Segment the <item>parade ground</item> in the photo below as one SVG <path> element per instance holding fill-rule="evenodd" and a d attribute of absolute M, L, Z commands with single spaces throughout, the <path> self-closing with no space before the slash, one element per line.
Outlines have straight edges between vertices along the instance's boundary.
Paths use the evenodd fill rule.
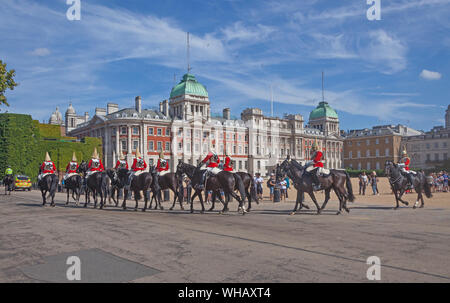
<path fill-rule="evenodd" d="M 373 196 L 369 187 L 365 196 L 358 195 L 357 179 L 352 180 L 356 201 L 349 204 L 350 212 L 337 216 L 338 203 L 334 193 L 325 211 L 320 215 L 316 215 L 314 205 L 308 196 L 305 201 L 311 210 L 302 210 L 293 216 L 289 215 L 294 205 L 294 190 L 290 190 L 288 200 L 275 204 L 269 201 L 265 187 L 265 199 L 244 216 L 237 214 L 237 202 L 230 202 L 230 212 L 224 215 L 218 214 L 222 204 L 216 204 L 216 211 L 199 214 L 200 204 L 195 201 L 195 214 L 190 214 L 186 204 L 183 212 L 177 204 L 173 211 L 169 211 L 170 202 L 163 202 L 164 210 L 133 211 L 134 201 L 128 201 L 129 209 L 125 211 L 118 207 L 108 205 L 104 210 L 94 209 L 91 203 L 86 209 L 73 203 L 65 207 L 66 196 L 60 193 L 56 194 L 56 207 L 42 207 L 40 192 L 13 192 L 10 196 L 0 195 L 0 282 L 64 282 L 67 256 L 78 256 L 81 260 L 81 282 L 331 282 L 367 282 L 368 258 L 374 255 L 380 259 L 381 282 L 450 282 L 450 193 L 434 193 L 433 199 L 425 199 L 425 209 L 412 209 L 416 194 L 405 195 L 410 204 L 394 210 L 394 196 L 390 194 L 386 179 L 380 178 L 380 196 Z M 318 201 L 323 203 L 323 195 L 318 193 Z"/>

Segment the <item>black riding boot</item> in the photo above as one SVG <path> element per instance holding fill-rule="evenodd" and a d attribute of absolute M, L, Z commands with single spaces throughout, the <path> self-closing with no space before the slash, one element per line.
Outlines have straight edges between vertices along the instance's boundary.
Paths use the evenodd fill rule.
<path fill-rule="evenodd" d="M 198 186 L 199 189 L 204 189 L 204 186 L 205 184 L 208 171 L 206 169 L 202 176 L 200 184 Z"/>
<path fill-rule="evenodd" d="M 319 190 L 321 188 L 321 184 L 319 178 L 319 168 L 316 168 L 316 170 L 314 174 L 313 175 L 313 186 L 315 191 Z"/>
<path fill-rule="evenodd" d="M 406 176 L 410 184 L 411 189 L 412 189 L 414 188 L 412 175 L 411 173 L 407 173 Z"/>

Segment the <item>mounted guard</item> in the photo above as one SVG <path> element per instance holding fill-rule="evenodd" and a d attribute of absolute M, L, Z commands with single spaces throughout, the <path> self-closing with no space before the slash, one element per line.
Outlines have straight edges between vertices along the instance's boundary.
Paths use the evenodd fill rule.
<path fill-rule="evenodd" d="M 169 173 L 169 164 L 167 160 L 165 159 L 164 158 L 164 153 L 162 150 L 159 155 L 159 158 L 157 162 L 157 166 L 156 168 L 159 176 L 163 176 L 168 173 Z"/>
<path fill-rule="evenodd" d="M 131 169 L 132 170 L 130 174 L 129 175 L 128 183 L 127 186 L 131 185 L 131 182 L 134 177 L 139 175 L 143 172 L 144 172 L 147 167 L 147 164 L 143 158 L 138 148 L 136 151 L 136 152 Z"/>
<path fill-rule="evenodd" d="M 200 162 L 198 168 L 199 166 L 200 170 L 204 171 L 202 177 L 200 187 L 201 190 L 203 188 L 206 182 L 207 177 L 211 174 L 211 175 L 215 175 L 222 171 L 219 169 L 220 159 L 219 157 L 214 150 L 211 150 L 205 158 Z"/>
<path fill-rule="evenodd" d="M 117 170 L 120 169 L 127 169 L 128 171 L 129 167 L 127 161 L 126 161 L 124 156 L 121 151 L 120 154 L 119 159 L 118 159 L 114 168 Z"/>
<path fill-rule="evenodd" d="M 65 181 L 72 176 L 76 174 L 79 167 L 79 164 L 78 164 L 75 152 L 73 152 L 72 160 L 70 161 L 66 167 L 66 173 L 64 177 L 64 181 Z"/>
<path fill-rule="evenodd" d="M 310 161 L 309 160 L 306 164 L 307 167 L 305 171 L 311 174 L 313 178 L 313 186 L 315 191 L 320 190 L 321 186 L 321 184 L 319 178 L 322 174 L 329 174 L 329 170 L 324 169 L 324 165 L 322 161 L 323 153 L 319 150 L 317 142 L 317 138 L 313 144 L 312 149 L 313 154 Z"/>
<path fill-rule="evenodd" d="M 93 174 L 98 172 L 102 172 L 104 171 L 104 167 L 101 160 L 99 158 L 98 153 L 96 148 L 95 148 L 93 153 L 92 158 L 89 162 L 88 167 L 87 177 L 88 177 Z"/>
<path fill-rule="evenodd" d="M 413 175 L 414 175 L 418 174 L 414 171 L 410 170 L 409 166 L 411 161 L 407 153 L 406 148 L 402 151 L 402 157 L 398 165 L 401 169 L 402 174 L 407 178 L 409 183 L 410 183 L 411 188 L 413 188 Z"/>
<path fill-rule="evenodd" d="M 54 163 L 51 159 L 48 153 L 46 151 L 45 160 L 41 165 L 40 168 L 40 173 L 38 177 L 38 181 L 39 181 L 47 175 L 51 174 L 55 174 L 56 170 L 55 164 Z"/>

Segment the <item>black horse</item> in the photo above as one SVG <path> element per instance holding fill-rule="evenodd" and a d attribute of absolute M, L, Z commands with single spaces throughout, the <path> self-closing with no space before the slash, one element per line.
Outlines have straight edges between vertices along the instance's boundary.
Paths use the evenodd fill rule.
<path fill-rule="evenodd" d="M 350 177 L 345 171 L 331 169 L 329 175 L 324 177 L 318 177 L 321 183 L 321 187 L 325 192 L 325 200 L 321 208 L 318 204 L 314 194 L 313 183 L 314 179 L 311 173 L 306 172 L 306 168 L 294 160 L 284 160 L 281 165 L 277 166 L 277 174 L 278 176 L 286 174 L 294 182 L 294 186 L 297 190 L 297 196 L 295 208 L 291 213 L 291 216 L 295 214 L 300 205 L 300 210 L 303 206 L 304 192 L 308 193 L 317 208 L 317 214 L 320 214 L 330 199 L 330 193 L 333 188 L 339 200 L 339 210 L 336 214 L 341 214 L 343 208 L 346 212 L 350 212 L 347 206 L 347 200 L 353 203 L 354 197 Z"/>
<path fill-rule="evenodd" d="M 248 205 L 246 209 L 247 212 L 250 212 L 252 207 L 252 202 L 255 201 L 259 205 L 259 200 L 257 196 L 256 187 L 253 177 L 249 173 L 245 172 L 235 172 L 234 175 L 236 180 L 235 185 L 235 191 L 239 191 L 239 182 L 243 182 L 247 199 L 248 201 Z M 215 206 L 216 198 L 222 194 L 219 192 L 213 192 L 212 197 L 212 205 L 209 211 L 214 210 Z M 227 202 L 231 201 L 230 195 L 226 195 Z"/>
<path fill-rule="evenodd" d="M 77 207 L 78 206 L 80 198 L 81 193 L 81 189 L 83 182 L 82 178 L 79 174 L 75 174 L 65 179 L 64 184 L 64 186 L 67 190 L 67 198 L 66 205 L 70 204 L 69 203 L 70 191 L 72 191 L 72 197 L 75 201 Z"/>
<path fill-rule="evenodd" d="M 12 186 L 13 182 L 13 176 L 11 175 L 6 175 L 3 180 L 3 184 L 5 185 L 5 195 L 10 195 L 13 188 Z"/>
<path fill-rule="evenodd" d="M 117 208 L 119 201 L 119 197 L 120 191 L 122 191 L 125 185 L 120 179 L 118 174 L 118 170 L 114 169 L 107 169 L 106 172 L 111 182 L 110 184 L 109 193 L 109 197 L 113 199 L 114 203 Z"/>
<path fill-rule="evenodd" d="M 98 195 L 100 195 L 100 209 L 103 209 L 108 195 L 108 175 L 104 172 L 94 172 L 88 176 L 88 162 L 84 162 L 79 165 L 78 172 L 82 173 L 84 177 L 86 187 L 85 188 L 85 194 L 86 198 L 85 202 L 84 207 L 87 207 L 87 205 L 90 201 L 90 192 L 92 192 L 94 199 L 94 208 L 96 208 L 98 200 Z"/>
<path fill-rule="evenodd" d="M 163 175 L 159 175 L 158 179 L 158 183 L 161 191 L 163 191 L 169 189 L 173 192 L 174 196 L 173 204 L 172 205 L 170 209 L 172 211 L 178 198 L 181 210 L 185 210 L 182 204 L 183 199 L 181 190 L 182 188 L 181 177 L 180 179 L 178 178 L 176 173 L 167 173 Z M 154 194 L 152 196 L 150 204 L 150 209 L 152 206 L 153 200 L 157 198 Z M 155 204 L 155 210 L 156 208 L 157 204 L 156 206 Z M 162 197 L 158 197 L 159 199 Z"/>
<path fill-rule="evenodd" d="M 41 205 L 45 206 L 47 201 L 45 200 L 48 198 L 51 198 L 51 202 L 50 206 L 54 207 L 55 206 L 54 199 L 58 184 L 58 177 L 54 174 L 47 174 L 39 180 L 38 185 L 39 189 L 40 188 L 43 200 L 43 204 Z M 49 196 L 47 197 L 47 193 L 49 193 Z"/>
<path fill-rule="evenodd" d="M 158 185 L 154 181 L 156 177 L 156 170 L 154 166 L 150 166 L 150 172 L 143 172 L 132 179 L 129 187 L 127 186 L 124 187 L 124 197 L 122 205 L 122 209 L 126 210 L 126 201 L 128 194 L 129 190 L 133 191 L 135 202 L 135 211 L 139 210 L 138 209 L 138 203 L 141 198 L 140 192 L 142 191 L 144 196 L 145 205 L 142 211 L 146 211 L 148 202 L 149 190 L 151 190 L 153 194 L 157 196 L 157 204 L 159 204 L 159 207 L 162 211 L 163 207 L 161 206 L 160 193 L 160 189 Z M 119 179 L 122 184 L 127 184 L 131 172 L 126 169 L 118 169 L 118 175 Z"/>
<path fill-rule="evenodd" d="M 246 213 L 244 204 L 246 195 L 244 186 L 242 182 L 238 182 L 238 186 L 241 197 L 238 196 L 234 191 L 236 184 L 235 176 L 230 172 L 222 171 L 214 176 L 211 176 L 207 179 L 205 191 L 217 192 L 221 190 L 226 194 L 230 195 L 239 202 L 238 211 L 242 211 L 242 215 Z M 177 175 L 182 177 L 182 174 L 186 174 L 191 180 L 193 189 L 195 191 L 191 199 L 191 205 L 190 210 L 192 214 L 194 211 L 193 206 L 193 202 L 196 196 L 198 196 L 202 207 L 201 214 L 205 211 L 202 194 L 200 193 L 204 190 L 198 186 L 202 183 L 202 178 L 204 171 L 197 167 L 180 161 L 177 166 Z M 228 202 L 222 201 L 224 205 L 223 210 L 219 213 L 224 213 L 228 211 Z"/>
<path fill-rule="evenodd" d="M 390 184 L 396 200 L 396 207 L 393 209 L 398 209 L 399 205 L 399 201 L 408 206 L 408 201 L 401 200 L 404 193 L 409 187 L 409 183 L 407 177 L 403 175 L 399 166 L 391 161 L 386 161 L 385 166 L 385 172 Z M 420 199 L 421 203 L 420 208 L 424 208 L 424 201 L 422 192 L 424 192 L 427 198 L 431 198 L 432 196 L 431 189 L 427 181 L 424 173 L 419 172 L 412 176 L 413 186 L 417 194 L 418 194 L 417 199 L 413 207 L 415 209 L 418 205 Z"/>

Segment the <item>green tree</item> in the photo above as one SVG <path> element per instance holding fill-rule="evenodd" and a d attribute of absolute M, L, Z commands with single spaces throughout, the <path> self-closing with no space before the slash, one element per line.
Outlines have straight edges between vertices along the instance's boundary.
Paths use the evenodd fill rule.
<path fill-rule="evenodd" d="M 6 64 L 1 59 L 0 62 L 0 105 L 4 104 L 8 106 L 10 106 L 9 105 L 6 98 L 5 93 L 7 89 L 14 90 L 14 88 L 19 84 L 14 81 L 15 74 L 15 70 L 13 69 L 9 71 L 7 71 Z"/>

